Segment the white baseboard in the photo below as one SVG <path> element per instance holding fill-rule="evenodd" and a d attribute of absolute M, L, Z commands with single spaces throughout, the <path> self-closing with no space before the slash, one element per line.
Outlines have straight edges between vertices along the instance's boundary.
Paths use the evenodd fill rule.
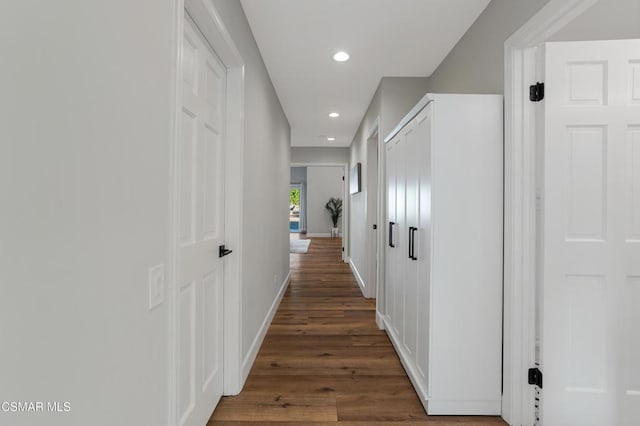
<path fill-rule="evenodd" d="M 357 268 L 353 262 L 351 258 L 349 258 L 348 261 L 349 264 L 352 272 L 355 277 L 358 284 L 364 297 L 367 298 L 366 290 L 364 281 L 361 276 Z"/>
<path fill-rule="evenodd" d="M 380 330 L 385 330 L 385 324 L 383 316 L 379 311 L 376 311 L 376 321 L 377 325 Z"/>
<path fill-rule="evenodd" d="M 331 233 L 307 233 L 306 236 L 309 237 L 331 237 Z"/>
<path fill-rule="evenodd" d="M 383 321 L 385 325 L 385 330 L 390 339 L 406 372 L 421 402 L 428 414 L 428 393 L 423 384 L 418 379 L 418 375 L 411 363 L 407 361 L 409 359 L 400 339 L 393 327 L 388 320 L 388 317 L 384 317 Z"/>
<path fill-rule="evenodd" d="M 410 359 L 399 337 L 390 323 L 387 317 L 382 317 L 385 326 L 385 330 L 390 339 L 411 382 L 426 412 L 430 415 L 486 415 L 499 416 L 501 413 L 501 398 L 485 400 L 447 400 L 430 397 L 424 384 L 419 380 L 419 376 L 416 367 L 413 363 L 408 361 Z"/>
<path fill-rule="evenodd" d="M 246 381 L 250 371 L 253 365 L 270 325 L 276 313 L 290 281 L 291 271 L 289 271 L 278 292 L 267 314 L 242 363 L 242 387 Z"/>

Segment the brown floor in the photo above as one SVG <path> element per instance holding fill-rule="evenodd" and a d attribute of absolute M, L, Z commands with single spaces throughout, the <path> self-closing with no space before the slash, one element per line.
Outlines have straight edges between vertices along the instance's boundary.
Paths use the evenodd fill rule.
<path fill-rule="evenodd" d="M 341 262 L 341 239 L 312 238 L 309 254 L 291 254 L 291 282 L 268 332 L 243 391 L 236 397 L 224 397 L 211 417 L 209 425 L 271 424 L 330 424 L 340 423 L 344 425 L 407 424 L 436 426 L 473 425 L 505 425 L 501 419 L 494 417 L 443 417 L 427 416 L 385 333 L 377 328 L 375 321 L 375 301 L 363 298 L 348 265 Z"/>

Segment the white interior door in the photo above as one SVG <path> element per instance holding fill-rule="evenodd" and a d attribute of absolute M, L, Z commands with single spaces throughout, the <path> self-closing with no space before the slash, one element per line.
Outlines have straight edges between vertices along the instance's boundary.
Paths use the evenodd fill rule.
<path fill-rule="evenodd" d="M 550 43 L 546 44 L 545 107 L 543 250 L 542 368 L 544 376 L 542 394 L 542 423 L 547 426 L 573 425 L 624 426 L 637 425 L 640 420 L 640 40 Z"/>
<path fill-rule="evenodd" d="M 179 205 L 178 272 L 179 295 L 178 310 L 178 386 L 178 412 L 180 425 L 205 425 L 222 394 L 223 386 L 223 290 L 224 270 L 223 259 L 219 257 L 219 246 L 224 244 L 224 139 L 226 70 L 209 48 L 196 28 L 189 19 L 185 19 L 182 56 L 182 108 L 180 142 L 178 157 L 178 201 Z"/>

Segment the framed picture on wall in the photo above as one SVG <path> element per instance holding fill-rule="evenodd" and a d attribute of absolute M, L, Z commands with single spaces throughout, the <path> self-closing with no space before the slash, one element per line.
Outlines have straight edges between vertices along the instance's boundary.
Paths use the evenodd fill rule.
<path fill-rule="evenodd" d="M 355 194 L 361 192 L 361 163 L 359 162 L 351 168 L 350 173 L 350 194 Z"/>

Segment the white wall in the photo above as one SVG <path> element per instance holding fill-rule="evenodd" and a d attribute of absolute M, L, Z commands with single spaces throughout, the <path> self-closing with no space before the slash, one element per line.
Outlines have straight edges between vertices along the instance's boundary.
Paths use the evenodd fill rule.
<path fill-rule="evenodd" d="M 307 230 L 308 234 L 330 234 L 333 227 L 329 211 L 324 207 L 331 197 L 343 199 L 343 179 L 344 167 L 318 166 L 307 167 Z M 337 225 L 341 227 L 342 217 Z"/>
<path fill-rule="evenodd" d="M 148 312 L 148 267 L 169 262 L 168 221 L 172 133 L 175 56 L 174 33 L 178 1 L 71 0 L 64 2 L 4 2 L 0 14 L 0 51 L 4 52 L 0 69 L 0 118 L 0 336 L 0 401 L 70 401 L 71 413 L 11 415 L 0 411 L 0 425 L 168 425 L 169 318 L 166 303 Z M 288 270 L 287 215 L 289 176 L 289 128 L 238 1 L 216 0 L 215 4 L 246 62 L 246 118 L 244 227 L 243 340 L 247 351 Z"/>
<path fill-rule="evenodd" d="M 3 64 L 0 68 L 0 133 L 0 336 L 0 401 L 70 401 L 71 413 L 0 414 L 1 425 L 167 425 L 168 392 L 168 315 L 166 303 L 149 313 L 147 285 L 148 267 L 168 262 L 169 159 L 173 113 L 172 86 L 174 5 L 172 1 L 71 0 L 63 2 L 4 2 L 0 8 L 0 48 Z"/>
<path fill-rule="evenodd" d="M 239 0 L 214 0 L 215 5 L 245 62 L 245 115 L 244 176 L 243 259 L 243 310 L 242 329 L 243 353 L 247 356 L 260 332 L 260 328 L 289 270 L 288 216 L 290 175 L 290 128 L 265 67 Z"/>

